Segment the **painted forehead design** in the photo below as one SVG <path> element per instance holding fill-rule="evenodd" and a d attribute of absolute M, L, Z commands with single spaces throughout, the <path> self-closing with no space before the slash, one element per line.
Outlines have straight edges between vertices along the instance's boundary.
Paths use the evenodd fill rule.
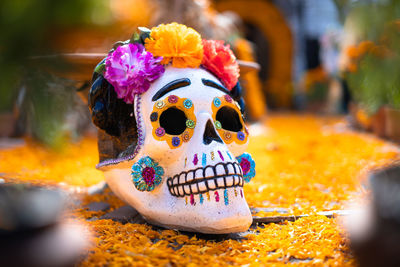
<path fill-rule="evenodd" d="M 152 98 L 152 101 L 156 101 L 161 98 L 161 97 L 174 90 L 191 85 L 191 83 L 190 79 L 186 78 L 180 78 L 182 79 L 177 79 L 168 83 L 165 85 L 159 90 L 156 93 Z M 201 80 L 204 85 L 210 87 L 214 88 L 223 92 L 229 95 L 229 91 L 224 87 L 214 81 L 208 79 L 202 78 Z"/>

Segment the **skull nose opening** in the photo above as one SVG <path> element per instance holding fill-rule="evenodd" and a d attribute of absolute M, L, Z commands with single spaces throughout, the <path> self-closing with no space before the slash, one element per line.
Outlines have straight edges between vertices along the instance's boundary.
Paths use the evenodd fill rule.
<path fill-rule="evenodd" d="M 213 123 L 210 121 L 212 120 L 208 120 L 206 124 L 205 130 L 203 136 L 203 143 L 206 145 L 208 145 L 213 141 L 221 143 L 223 143 L 223 142 L 216 132 Z"/>

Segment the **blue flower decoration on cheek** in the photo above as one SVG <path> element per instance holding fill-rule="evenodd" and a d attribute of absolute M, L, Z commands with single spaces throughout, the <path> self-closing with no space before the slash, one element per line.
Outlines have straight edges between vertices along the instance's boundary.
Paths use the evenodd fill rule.
<path fill-rule="evenodd" d="M 186 99 L 183 103 L 184 107 L 188 109 L 190 109 L 193 105 L 192 101 L 190 99 Z"/>
<path fill-rule="evenodd" d="M 221 104 L 221 100 L 219 98 L 215 97 L 213 101 L 214 106 L 218 108 Z"/>
<path fill-rule="evenodd" d="M 255 177 L 256 174 L 255 169 L 255 163 L 250 154 L 248 153 L 243 153 L 243 154 L 236 158 L 242 169 L 243 175 L 243 177 L 246 183 L 250 182 L 251 179 Z"/>
<path fill-rule="evenodd" d="M 131 171 L 132 180 L 137 190 L 142 191 L 151 191 L 155 189 L 161 183 L 164 172 L 163 168 L 156 162 L 150 157 L 146 156 L 138 160 L 132 167 L 132 173 Z"/>

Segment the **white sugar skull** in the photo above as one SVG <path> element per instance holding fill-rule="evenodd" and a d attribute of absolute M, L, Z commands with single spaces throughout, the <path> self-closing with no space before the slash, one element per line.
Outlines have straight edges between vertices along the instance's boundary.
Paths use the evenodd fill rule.
<path fill-rule="evenodd" d="M 136 148 L 137 155 L 118 159 L 104 161 L 98 165 L 104 172 L 107 183 L 116 195 L 134 207 L 151 223 L 169 228 L 207 233 L 226 233 L 246 231 L 253 220 L 244 196 L 243 187 L 246 177 L 253 176 L 254 167 L 251 158 L 244 159 L 241 165 L 236 158 L 244 153 L 248 142 L 248 133 L 243 121 L 240 110 L 235 101 L 230 97 L 221 84 L 212 74 L 202 69 L 179 69 L 168 67 L 162 77 L 152 84 L 149 90 L 135 99 L 135 113 L 139 136 Z M 247 169 L 244 176 L 242 166 Z"/>
<path fill-rule="evenodd" d="M 222 53 L 220 58 L 211 54 L 204 65 L 187 68 L 177 68 L 165 63 L 143 49 L 144 39 L 151 38 L 151 42 L 157 42 L 157 36 L 152 36 L 146 30 L 134 44 L 126 44 L 107 57 L 108 61 L 100 63 L 106 66 L 105 75 L 95 72 L 89 100 L 93 121 L 99 128 L 99 144 L 100 162 L 97 167 L 104 171 L 106 180 L 113 192 L 140 212 L 146 220 L 154 224 L 174 229 L 207 233 L 228 233 L 246 231 L 252 222 L 252 217 L 244 196 L 243 185 L 255 175 L 255 165 L 250 155 L 245 152 L 248 142 L 248 132 L 244 124 L 240 107 L 232 97 L 238 98 L 231 91 L 227 90 L 219 79 L 203 67 L 210 61 L 209 68 L 226 68 L 221 62 L 228 59 L 226 67 L 235 69 L 235 61 L 232 52 L 217 42 L 208 43 Z M 177 24 L 162 26 L 172 31 L 171 36 L 175 36 L 176 31 L 192 31 L 192 37 L 198 41 L 201 48 L 201 39 L 195 32 Z M 191 65 L 198 57 L 182 58 L 180 53 L 177 57 L 180 65 L 186 59 Z M 172 45 L 182 44 L 189 39 L 180 39 Z M 135 88 L 134 94 L 127 94 L 129 87 Z M 237 79 L 229 81 L 231 85 L 237 83 Z M 205 58 L 207 46 L 203 41 Z"/>

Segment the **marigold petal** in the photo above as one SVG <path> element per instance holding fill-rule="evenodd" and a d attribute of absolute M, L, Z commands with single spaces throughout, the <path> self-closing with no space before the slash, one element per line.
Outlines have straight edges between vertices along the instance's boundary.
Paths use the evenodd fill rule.
<path fill-rule="evenodd" d="M 169 24 L 162 24 L 156 27 L 152 28 L 150 38 L 145 39 L 145 48 L 155 56 L 162 56 L 163 60 L 160 62 L 165 65 L 172 62 L 172 67 L 183 68 L 196 68 L 200 66 L 203 56 L 203 48 L 200 34 L 193 29 L 184 25 L 176 23 L 171 23 Z"/>

